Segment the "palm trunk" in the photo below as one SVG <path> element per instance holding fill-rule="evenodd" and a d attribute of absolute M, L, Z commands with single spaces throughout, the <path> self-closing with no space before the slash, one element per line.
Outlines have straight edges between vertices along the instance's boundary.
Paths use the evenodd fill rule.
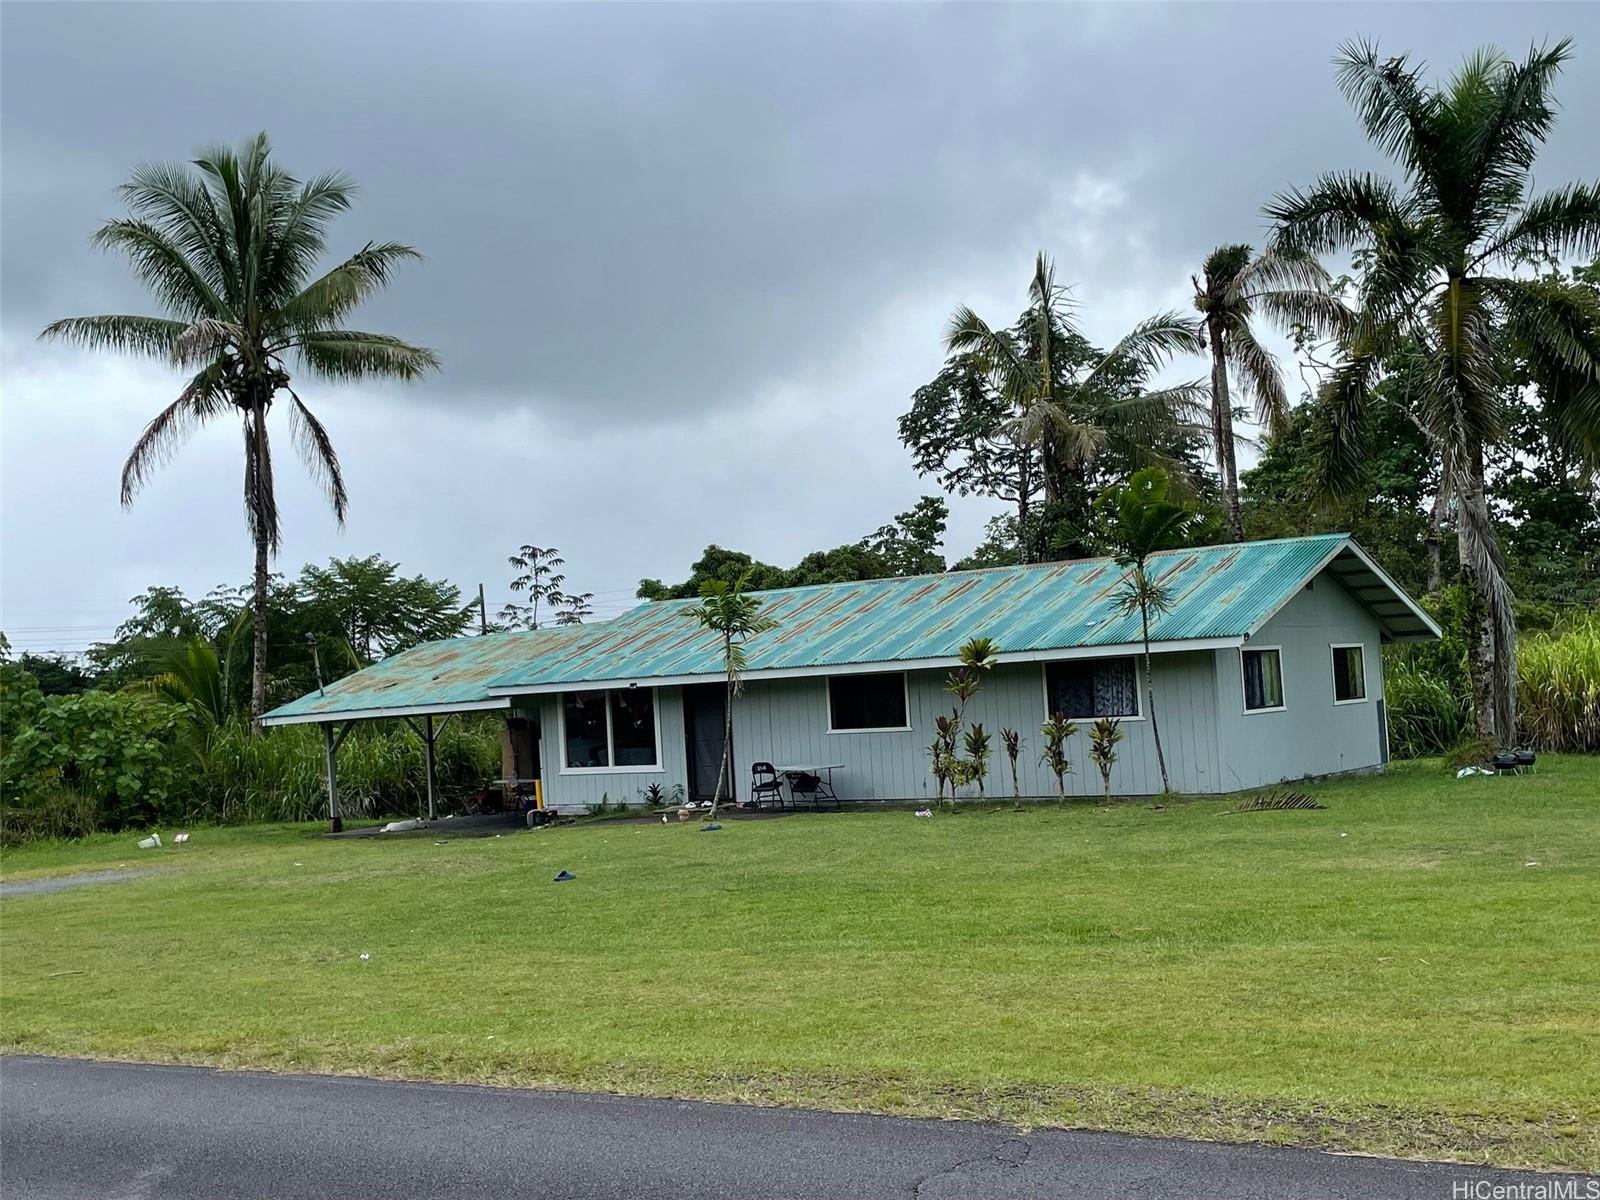
<path fill-rule="evenodd" d="M 725 697 L 724 746 L 709 818 L 715 819 L 723 796 L 725 783 L 731 794 L 732 788 L 731 777 L 731 743 L 733 728 L 733 706 L 735 687 L 735 681 L 731 669 L 727 675 Z M 725 636 L 725 663 L 731 654 L 731 636 Z"/>
<path fill-rule="evenodd" d="M 261 731 L 261 719 L 266 710 L 266 683 L 269 607 L 269 573 L 270 529 L 267 517 L 268 507 L 261 493 L 265 479 L 263 447 L 265 436 L 265 407 L 258 399 L 252 406 L 251 451 L 257 460 L 254 471 L 255 541 L 255 556 L 252 604 L 253 612 L 253 650 L 251 696 L 252 729 Z"/>
<path fill-rule="evenodd" d="M 1222 487 L 1230 541 L 1243 541 L 1243 534 L 1235 457 L 1231 401 L 1227 371 L 1227 360 L 1223 326 L 1219 318 L 1212 316 L 1208 318 L 1208 331 L 1212 355 L 1213 425 L 1218 469 Z"/>
<path fill-rule="evenodd" d="M 1167 767 L 1159 731 L 1153 685 L 1153 674 L 1149 635 L 1148 606 L 1141 602 L 1141 615 L 1146 691 L 1152 735 L 1155 747 L 1164 795 L 1171 791 Z"/>
<path fill-rule="evenodd" d="M 1424 540 L 1428 570 L 1426 591 L 1431 594 L 1440 591 L 1442 584 L 1442 543 L 1441 528 L 1448 505 L 1448 494 L 1442 483 L 1435 497 L 1429 513 Z"/>
<path fill-rule="evenodd" d="M 1496 717 L 1502 706 L 1497 703 L 1499 677 L 1494 599 L 1491 580 L 1485 577 L 1474 562 L 1467 530 L 1463 530 L 1458 542 L 1458 559 L 1463 579 L 1471 591 L 1466 617 L 1469 675 L 1473 704 L 1475 733 L 1480 738 L 1498 742 L 1509 739 L 1508 731 L 1498 728 Z M 1481 445 L 1472 445 L 1466 453 L 1462 479 L 1458 483 L 1462 523 L 1474 520 L 1474 514 L 1486 513 Z"/>

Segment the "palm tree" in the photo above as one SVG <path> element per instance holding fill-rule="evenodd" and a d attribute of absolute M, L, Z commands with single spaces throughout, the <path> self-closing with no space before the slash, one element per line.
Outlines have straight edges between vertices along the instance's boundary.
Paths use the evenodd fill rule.
<path fill-rule="evenodd" d="M 1199 341 L 1211 353 L 1211 431 L 1231 541 L 1243 541 L 1235 451 L 1232 385 L 1252 406 L 1256 423 L 1279 435 L 1286 430 L 1290 406 L 1276 357 L 1258 342 L 1253 322 L 1261 314 L 1283 326 L 1313 332 L 1340 332 L 1348 326 L 1348 313 L 1331 293 L 1329 276 L 1315 259 L 1286 250 L 1269 250 L 1257 256 L 1248 244 L 1219 245 L 1205 259 L 1202 278 L 1193 276 L 1195 308 L 1201 313 Z"/>
<path fill-rule="evenodd" d="M 291 435 L 309 470 L 323 488 L 341 525 L 348 499 L 336 452 L 327 431 L 290 385 L 289 359 L 308 375 L 338 382 L 377 378 L 414 379 L 439 365 L 434 353 L 391 336 L 349 330 L 344 321 L 361 302 L 388 283 L 398 265 L 421 257 L 410 245 L 372 242 L 324 274 L 314 275 L 332 219 L 349 208 L 356 185 L 342 173 L 324 174 L 303 183 L 272 162 L 264 132 L 235 152 L 224 147 L 206 152 L 191 165 L 155 164 L 139 167 L 118 191 L 131 216 L 107 221 L 94 236 L 95 245 L 127 255 L 135 275 L 155 297 L 163 316 L 108 315 L 54 321 L 40 335 L 96 348 L 148 355 L 192 373 L 177 397 L 147 425 L 122 467 L 121 500 L 125 506 L 190 432 L 232 410 L 242 421 L 245 447 L 244 507 L 255 549 L 252 710 L 257 721 L 265 708 L 269 563 L 279 544 L 280 530 L 266 417 L 280 393 L 288 394 Z"/>
<path fill-rule="evenodd" d="M 745 643 L 751 638 L 777 627 L 777 622 L 761 612 L 762 598 L 747 591 L 753 573 L 748 569 L 733 583 L 718 579 L 705 581 L 700 588 L 700 602 L 686 614 L 719 636 L 726 683 L 724 745 L 710 815 L 715 818 L 731 769 L 731 748 L 733 733 L 733 702 L 742 690 L 742 678 L 746 665 Z"/>
<path fill-rule="evenodd" d="M 1160 735 L 1154 690 L 1150 637 L 1150 615 L 1167 611 L 1171 603 L 1168 589 L 1149 571 L 1149 560 L 1153 554 L 1190 545 L 1214 529 L 1214 518 L 1196 508 L 1192 502 L 1170 500 L 1170 480 L 1160 468 L 1148 468 L 1135 473 L 1126 484 L 1109 487 L 1099 501 L 1108 519 L 1108 536 L 1116 549 L 1115 560 L 1127 572 L 1114 597 L 1115 608 L 1121 615 L 1139 613 L 1147 704 L 1164 792 L 1171 791 Z"/>
<path fill-rule="evenodd" d="M 1574 183 L 1530 198 L 1533 164 L 1556 119 L 1552 82 L 1571 53 L 1569 40 L 1516 62 L 1492 50 L 1477 51 L 1443 86 L 1427 87 L 1407 56 L 1383 59 L 1371 43 L 1347 43 L 1335 59 L 1339 84 L 1372 141 L 1402 168 L 1399 181 L 1353 172 L 1324 174 L 1308 190 L 1283 193 L 1268 206 L 1278 246 L 1312 255 L 1352 249 L 1362 270 L 1357 316 L 1319 400 L 1327 430 L 1324 464 L 1328 489 L 1347 492 L 1359 485 L 1371 427 L 1366 419 L 1378 383 L 1397 358 L 1420 358 L 1422 386 L 1408 387 L 1400 404 L 1440 455 L 1443 484 L 1455 502 L 1461 570 L 1476 596 L 1469 637 L 1477 731 L 1506 744 L 1515 738 L 1515 626 L 1511 594 L 1485 491 L 1485 454 L 1506 438 L 1507 347 L 1529 360 L 1553 431 L 1578 463 L 1600 464 L 1600 306 L 1587 290 L 1526 268 L 1551 256 L 1600 252 L 1600 184 Z"/>
<path fill-rule="evenodd" d="M 1146 319 L 1085 369 L 1070 366 L 1069 344 L 1086 345 L 1066 288 L 1056 283 L 1052 261 L 1038 253 L 1020 333 L 994 329 L 965 305 L 954 312 L 945 340 L 949 354 L 971 354 L 1008 402 L 1012 414 L 1006 431 L 1012 442 L 1025 451 L 1037 450 L 1045 506 L 1057 500 L 1064 471 L 1084 467 L 1108 449 L 1117 449 L 1133 463 L 1162 466 L 1182 478 L 1184 465 L 1159 449 L 1198 427 L 1206 400 L 1200 383 L 1190 382 L 1113 400 L 1116 384 L 1146 378 L 1178 354 L 1195 353 L 1200 349 L 1192 321 L 1170 312 Z M 1018 516 L 1024 562 L 1032 558 L 1028 532 L 1032 484 L 1025 478 L 1018 488 Z M 1033 455 L 1022 455 L 1022 470 L 1031 470 Z"/>

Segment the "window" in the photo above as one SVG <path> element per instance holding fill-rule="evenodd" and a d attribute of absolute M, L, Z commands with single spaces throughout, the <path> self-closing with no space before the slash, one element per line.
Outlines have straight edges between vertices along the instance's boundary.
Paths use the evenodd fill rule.
<path fill-rule="evenodd" d="M 1359 644 L 1336 644 L 1331 647 L 1335 703 L 1352 703 L 1364 701 L 1366 697 L 1364 667 L 1364 647 Z"/>
<path fill-rule="evenodd" d="M 828 677 L 830 732 L 874 730 L 909 730 L 906 676 L 898 673 L 860 674 Z"/>
<path fill-rule="evenodd" d="M 1242 650 L 1244 705 L 1246 711 L 1269 711 L 1284 708 L 1284 702 L 1280 649 L 1275 647 Z"/>
<path fill-rule="evenodd" d="M 1047 716 L 1060 714 L 1072 719 L 1083 719 L 1103 717 L 1136 718 L 1140 715 L 1136 662 L 1132 657 L 1074 660 L 1045 663 L 1045 676 Z"/>
<path fill-rule="evenodd" d="M 562 721 L 565 770 L 653 769 L 658 766 L 655 694 L 651 689 L 630 688 L 614 690 L 563 694 L 562 703 Z"/>

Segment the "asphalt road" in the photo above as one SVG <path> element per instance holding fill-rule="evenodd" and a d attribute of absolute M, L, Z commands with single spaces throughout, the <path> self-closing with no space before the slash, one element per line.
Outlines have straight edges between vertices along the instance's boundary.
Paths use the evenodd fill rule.
<path fill-rule="evenodd" d="M 1253 1197 L 1451 1200 L 1453 1182 L 1483 1180 L 1499 1184 L 1550 1177 L 1297 1151 L 1057 1131 L 1022 1134 L 998 1126 L 601 1096 L 12 1057 L 0 1060 L 0 1189 L 6 1200 L 174 1198 L 406 1198 L 440 1197 L 641 1200 L 684 1197 L 944 1200 L 950 1198 Z"/>

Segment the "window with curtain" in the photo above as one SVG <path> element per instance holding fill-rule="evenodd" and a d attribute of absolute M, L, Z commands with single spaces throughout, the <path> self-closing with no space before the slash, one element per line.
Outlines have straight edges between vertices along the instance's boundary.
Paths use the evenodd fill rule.
<path fill-rule="evenodd" d="M 1360 701 L 1366 698 L 1364 670 L 1364 648 L 1359 645 L 1331 647 L 1332 657 L 1335 701 L 1341 703 Z"/>
<path fill-rule="evenodd" d="M 562 704 L 565 762 L 568 769 L 574 770 L 657 766 L 658 760 L 653 689 L 631 688 L 613 690 L 564 694 Z"/>
<path fill-rule="evenodd" d="M 1275 648 L 1242 650 L 1244 701 L 1246 710 L 1268 710 L 1284 707 L 1284 699 L 1280 651 Z"/>
<path fill-rule="evenodd" d="M 1048 715 L 1060 714 L 1072 719 L 1089 719 L 1103 717 L 1138 717 L 1140 713 L 1137 663 L 1133 657 L 1077 660 L 1047 663 L 1045 669 Z"/>

